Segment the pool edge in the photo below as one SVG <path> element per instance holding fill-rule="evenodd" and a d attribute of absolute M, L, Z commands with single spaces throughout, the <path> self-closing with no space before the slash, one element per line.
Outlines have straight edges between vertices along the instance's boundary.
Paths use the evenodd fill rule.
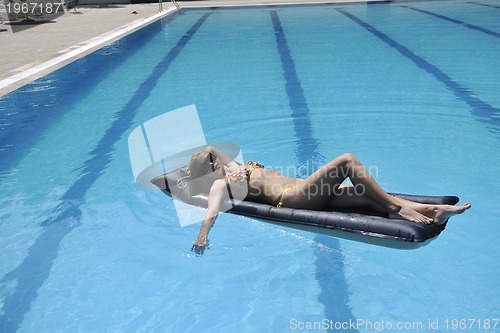
<path fill-rule="evenodd" d="M 62 51 L 62 54 L 58 56 L 33 67 L 4 79 L 0 81 L 0 97 L 5 95 L 22 87 L 85 56 L 150 24 L 178 11 L 176 8 L 170 8 L 162 12 L 160 12 L 152 16 L 124 25 L 83 42 L 77 44 Z"/>
<path fill-rule="evenodd" d="M 303 1 L 283 0 L 275 2 L 268 2 L 265 0 L 260 0 L 257 2 L 231 3 L 225 3 L 225 1 L 215 1 L 215 4 L 210 4 L 203 2 L 200 4 L 189 1 L 178 1 L 178 3 L 182 5 L 180 9 L 200 9 L 207 8 L 205 9 L 218 8 L 236 8 L 259 7 L 293 6 L 325 5 L 342 4 L 353 4 L 376 3 L 390 3 L 395 0 L 311 0 Z"/>
<path fill-rule="evenodd" d="M 196 4 L 189 4 L 184 1 L 180 1 L 181 5 L 180 9 L 174 8 L 168 8 L 165 12 L 160 12 L 147 18 L 124 25 L 83 42 L 77 44 L 63 50 L 61 55 L 6 78 L 0 81 L 0 98 L 20 88 L 89 54 L 146 26 L 169 15 L 178 12 L 183 9 L 189 10 L 194 9 L 227 8 L 265 7 L 286 6 L 299 6 L 333 4 L 389 3 L 394 0 L 321 0 L 303 1 L 284 0 L 276 2 L 268 2 L 261 0 L 257 2 L 251 3 L 246 1 L 240 4 L 236 3 L 223 3 L 209 4 L 204 2 L 200 5 Z"/>

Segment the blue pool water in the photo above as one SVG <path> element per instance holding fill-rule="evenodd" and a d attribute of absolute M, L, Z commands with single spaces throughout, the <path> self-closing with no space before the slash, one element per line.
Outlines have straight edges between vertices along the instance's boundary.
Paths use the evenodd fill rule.
<path fill-rule="evenodd" d="M 397 332 L 450 332 L 465 322 L 465 332 L 492 331 L 500 313 L 499 215 L 500 161 L 500 12 L 496 0 L 415 2 L 206 10 L 190 10 L 155 23 L 0 99 L 0 162 L 0 332 L 383 332 L 391 326 Z M 212 248 L 199 258 L 188 251 L 200 225 L 180 228 L 172 201 L 159 192 L 141 189 L 134 183 L 127 150 L 127 135 L 143 122 L 174 109 L 195 103 L 208 141 L 238 142 L 245 156 L 274 167 L 296 166 L 296 176 L 307 176 L 316 165 L 347 151 L 355 153 L 387 191 L 432 195 L 457 195 L 473 204 L 473 210 L 452 219 L 441 236 L 429 245 L 414 251 L 400 251 L 283 228 L 244 217 L 221 215 L 211 233 Z M 360 324 L 342 329 L 338 326 L 351 321 Z"/>

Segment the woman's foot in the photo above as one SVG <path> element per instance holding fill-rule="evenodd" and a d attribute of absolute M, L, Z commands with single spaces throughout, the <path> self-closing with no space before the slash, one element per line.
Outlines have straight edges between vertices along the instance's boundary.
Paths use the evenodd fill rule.
<path fill-rule="evenodd" d="M 433 222 L 433 219 L 422 214 L 404 205 L 399 206 L 394 206 L 389 209 L 389 214 L 390 218 L 397 219 L 404 219 L 413 222 L 425 224 L 429 224 Z"/>
<path fill-rule="evenodd" d="M 472 207 L 470 203 L 464 203 L 466 204 L 460 206 L 444 205 L 437 205 L 435 209 L 434 222 L 435 223 L 439 225 L 444 223 L 451 217 L 462 213 Z"/>

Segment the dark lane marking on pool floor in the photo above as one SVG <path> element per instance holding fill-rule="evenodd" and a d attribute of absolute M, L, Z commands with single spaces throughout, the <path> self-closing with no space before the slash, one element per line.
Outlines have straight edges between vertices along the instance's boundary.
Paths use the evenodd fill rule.
<path fill-rule="evenodd" d="M 155 37 L 156 33 L 146 33 L 150 30 L 140 31 L 121 39 L 69 64 L 68 65 L 10 93 L 0 97 L 0 183 L 9 173 L 31 150 L 39 138 L 49 131 L 65 114 L 69 112 L 111 73 L 117 70 L 125 61 L 133 56 Z M 104 54 L 106 54 L 107 66 L 102 66 L 98 63 Z M 115 47 L 120 50 L 126 48 L 126 52 L 116 52 Z M 81 64 L 85 62 L 85 67 Z"/>
<path fill-rule="evenodd" d="M 324 159 L 318 152 L 318 141 L 313 137 L 311 121 L 309 115 L 310 111 L 306 100 L 302 86 L 297 74 L 295 64 L 290 52 L 289 46 L 278 15 L 276 11 L 270 11 L 277 45 L 280 56 L 285 82 L 285 89 L 289 101 L 289 105 L 292 111 L 292 116 L 295 132 L 299 140 L 298 150 L 298 155 L 300 163 L 315 162 Z M 300 175 L 304 177 L 309 175 Z"/>
<path fill-rule="evenodd" d="M 500 6 L 496 5 L 482 3 L 476 2 L 467 2 L 465 3 L 479 6 L 481 6 L 495 8 L 500 9 Z"/>
<path fill-rule="evenodd" d="M 84 196 L 109 165 L 112 160 L 114 146 L 130 128 L 139 108 L 149 95 L 159 80 L 186 45 L 211 14 L 207 13 L 200 18 L 181 38 L 154 69 L 151 74 L 140 86 L 133 96 L 121 110 L 116 113 L 115 120 L 94 149 L 89 154 L 91 158 L 84 162 L 80 169 L 80 177 L 61 198 L 61 202 L 54 211 L 41 225 L 45 227 L 43 231 L 28 250 L 28 254 L 18 267 L 4 276 L 0 283 L 8 284 L 16 280 L 16 289 L 4 300 L 0 318 L 0 332 L 14 332 L 18 330 L 24 319 L 25 314 L 29 312 L 33 301 L 37 298 L 38 290 L 49 276 L 53 263 L 57 257 L 61 241 L 70 231 L 80 224 L 81 211 L 79 207 L 84 203 Z"/>
<path fill-rule="evenodd" d="M 295 133 L 298 139 L 297 156 L 299 163 L 307 165 L 309 161 L 315 169 L 322 166 L 325 159 L 318 151 L 318 142 L 313 135 L 310 112 L 289 46 L 279 17 L 276 11 L 270 11 L 277 46 L 280 56 L 285 82 L 285 88 L 291 110 Z M 318 299 L 324 306 L 325 317 L 347 322 L 351 321 L 355 323 L 356 319 L 349 304 L 350 300 L 350 295 L 347 282 L 345 277 L 343 257 L 339 240 L 335 238 L 317 234 L 314 238 L 315 243 L 323 244 L 335 250 L 335 255 L 322 251 L 316 247 L 314 249 L 316 273 L 318 283 L 321 289 Z M 302 178 L 310 174 L 300 174 Z M 359 330 L 353 329 L 353 333 Z"/>
<path fill-rule="evenodd" d="M 495 37 L 500 38 L 500 33 L 495 32 L 478 26 L 467 23 L 463 21 L 432 12 L 414 7 L 406 5 L 401 5 L 400 7 L 408 9 L 429 15 L 449 22 L 474 30 L 490 35 Z"/>
<path fill-rule="evenodd" d="M 436 66 L 430 63 L 423 58 L 414 53 L 408 48 L 362 20 L 354 15 L 340 8 L 336 10 L 343 14 L 356 23 L 374 35 L 389 46 L 395 49 L 402 55 L 410 60 L 416 65 L 433 76 L 442 83 L 458 98 L 470 106 L 472 114 L 480 121 L 487 124 L 487 128 L 493 133 L 498 136 L 500 132 L 500 109 L 496 108 L 480 99 L 472 92 L 454 80 L 440 69 Z"/>

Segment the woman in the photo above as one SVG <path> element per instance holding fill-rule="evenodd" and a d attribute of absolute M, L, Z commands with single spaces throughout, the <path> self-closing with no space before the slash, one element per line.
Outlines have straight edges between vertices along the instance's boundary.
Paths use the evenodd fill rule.
<path fill-rule="evenodd" d="M 393 218 L 405 219 L 417 223 L 428 224 L 432 223 L 441 224 L 446 222 L 450 216 L 462 213 L 471 207 L 470 202 L 460 206 L 420 204 L 392 196 L 385 192 L 376 182 L 355 156 L 349 153 L 344 154 L 329 162 L 305 179 L 290 178 L 270 169 L 265 169 L 262 164 L 252 161 L 241 165 L 213 146 L 208 146 L 205 150 L 196 152 L 192 157 L 188 165 L 188 172 L 191 178 L 198 178 L 219 170 L 220 177 L 212 182 L 210 187 L 207 212 L 202 224 L 199 235 L 192 248 L 196 253 L 203 253 L 208 244 L 208 235 L 221 209 L 222 203 L 229 198 L 238 198 L 283 207 L 309 209 L 313 210 L 328 209 L 333 210 L 338 209 L 369 208 Z M 341 184 L 348 178 L 352 181 L 353 186 Z"/>

